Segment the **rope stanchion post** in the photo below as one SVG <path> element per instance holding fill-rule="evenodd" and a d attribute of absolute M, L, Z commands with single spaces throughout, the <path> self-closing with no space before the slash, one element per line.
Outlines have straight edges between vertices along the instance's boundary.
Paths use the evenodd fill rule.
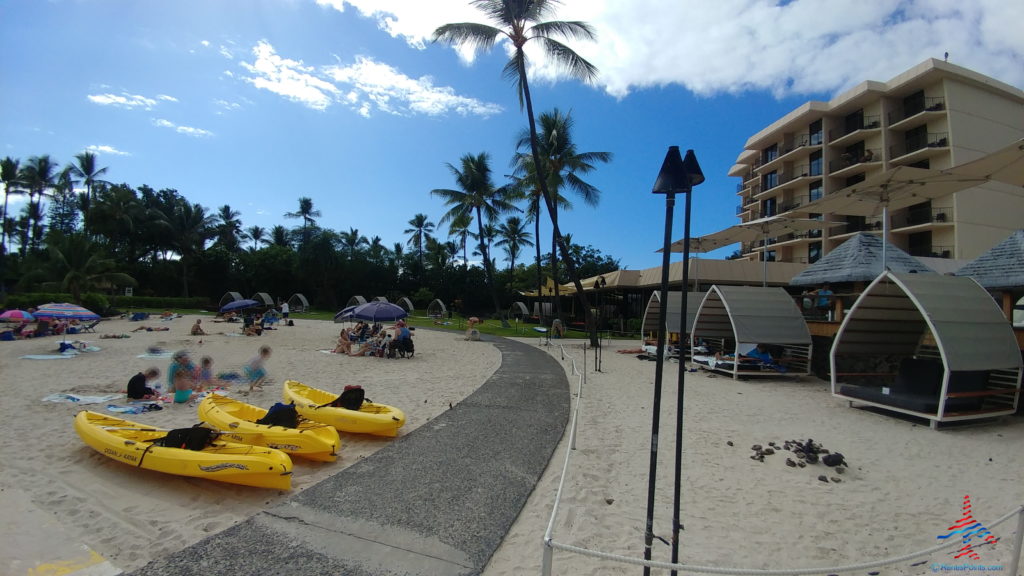
<path fill-rule="evenodd" d="M 1018 510 L 1017 514 L 1016 539 L 1013 552 L 1011 558 L 1009 569 L 1006 573 L 1009 576 L 1017 576 L 1020 564 L 1022 552 L 1024 548 L 1024 506 L 1021 506 Z"/>
<path fill-rule="evenodd" d="M 542 567 L 541 572 L 542 576 L 551 576 L 552 572 L 553 556 L 553 548 L 551 547 L 549 539 L 545 539 L 543 544 Z"/>

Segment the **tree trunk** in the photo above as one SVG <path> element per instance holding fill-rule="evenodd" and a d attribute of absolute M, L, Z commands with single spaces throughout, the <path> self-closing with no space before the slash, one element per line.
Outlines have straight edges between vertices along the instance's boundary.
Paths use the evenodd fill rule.
<path fill-rule="evenodd" d="M 480 246 L 484 263 L 485 273 L 485 278 L 491 294 L 496 316 L 500 319 L 502 327 L 510 327 L 502 312 L 500 301 L 495 285 L 491 259 L 490 260 L 488 242 L 484 240 L 482 219 L 481 218 L 481 210 L 477 207 L 478 234 L 481 239 Z"/>
<path fill-rule="evenodd" d="M 531 137 L 531 148 L 535 166 L 536 176 L 546 205 L 552 218 L 553 232 L 559 247 L 569 275 L 576 290 L 576 296 L 583 309 L 586 329 L 589 334 L 590 345 L 595 348 L 599 346 L 597 335 L 596 325 L 581 284 L 575 264 L 558 228 L 557 219 L 554 215 L 554 203 L 548 190 L 544 174 L 544 167 L 541 162 L 537 142 L 537 136 L 536 125 L 525 67 L 525 60 L 519 59 L 519 76 L 522 83 L 524 100 L 526 104 Z"/>

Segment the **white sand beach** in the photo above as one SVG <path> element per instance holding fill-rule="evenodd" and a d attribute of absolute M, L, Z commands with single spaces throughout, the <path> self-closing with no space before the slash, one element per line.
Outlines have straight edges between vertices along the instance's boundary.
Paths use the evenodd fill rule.
<path fill-rule="evenodd" d="M 939 431 L 892 417 L 850 408 L 829 394 L 827 384 L 814 378 L 738 381 L 694 371 L 686 374 L 683 463 L 681 559 L 687 564 L 750 568 L 801 568 L 850 564 L 927 549 L 960 515 L 964 495 L 970 495 L 976 520 L 987 524 L 1024 502 L 1024 417 Z M 390 439 L 344 435 L 340 460 L 323 465 L 295 460 L 292 492 L 267 491 L 135 470 L 100 455 L 80 441 L 70 423 L 80 406 L 41 400 L 52 393 L 98 395 L 122 392 L 129 376 L 152 365 L 165 370 L 170 358 L 138 358 L 152 346 L 212 356 L 216 371 L 238 370 L 263 344 L 273 347 L 267 387 L 246 399 L 265 408 L 279 399 L 282 380 L 293 379 L 330 390 L 360 382 L 371 399 L 405 409 L 407 434 L 470 394 L 500 366 L 500 353 L 487 343 L 464 341 L 459 333 L 418 330 L 415 359 L 388 361 L 320 353 L 334 344 L 338 326 L 328 322 L 302 320 L 259 337 L 232 336 L 239 326 L 203 320 L 211 336 L 188 337 L 192 316 L 150 323 L 171 328 L 168 332 L 129 332 L 139 325 L 122 319 L 101 323 L 99 333 L 128 333 L 132 338 L 107 340 L 92 334 L 76 336 L 103 349 L 68 360 L 27 360 L 21 355 L 54 353 L 60 337 L 0 343 L 1 416 L 8 440 L 0 449 L 5 472 L 0 479 L 5 530 L 34 532 L 42 521 L 56 519 L 67 536 L 123 570 L 131 570 L 232 525 L 386 446 Z M 643 556 L 655 363 L 614 351 L 637 346 L 620 340 L 604 348 L 599 373 L 588 350 L 577 441 L 553 535 L 557 542 L 638 558 Z M 568 447 L 567 433 L 530 499 L 484 573 L 491 576 L 540 574 L 542 542 Z M 654 533 L 671 538 L 677 363 L 668 363 L 664 375 Z M 784 441 L 810 439 L 845 456 L 850 468 L 842 475 L 823 466 L 787 467 Z M 554 574 L 591 575 L 635 573 L 641 568 L 555 551 Z M 196 423 L 195 407 L 166 405 L 164 410 L 126 417 L 164 428 Z M 985 564 L 1008 564 L 1015 521 L 991 529 L 1002 541 L 979 551 Z M 0 572 L 27 575 L 26 552 L 12 539 L 0 539 Z M 905 563 L 882 574 L 932 573 L 931 565 Z M 781 447 L 762 462 L 750 459 L 752 445 Z M 564 340 L 565 351 L 584 367 L 580 340 Z M 670 547 L 656 539 L 653 559 L 669 561 Z M 10 505 L 11 493 L 34 509 L 31 516 Z M 961 563 L 945 553 L 931 556 L 928 562 Z M 842 481 L 819 482 L 822 474 Z M 561 360 L 561 348 L 546 348 Z M 105 403 L 83 407 L 104 411 Z M 569 377 L 575 401 L 576 377 Z"/>

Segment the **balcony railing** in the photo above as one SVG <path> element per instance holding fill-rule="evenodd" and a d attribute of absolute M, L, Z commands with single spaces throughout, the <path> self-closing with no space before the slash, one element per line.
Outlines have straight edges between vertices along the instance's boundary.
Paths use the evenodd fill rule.
<path fill-rule="evenodd" d="M 787 140 L 781 152 L 783 154 L 788 153 L 798 148 L 806 146 L 816 146 L 822 144 L 822 132 L 819 131 L 814 133 L 795 134 L 790 140 Z"/>
<path fill-rule="evenodd" d="M 881 127 L 881 115 L 875 115 L 873 116 L 864 116 L 860 122 L 842 128 L 829 131 L 829 135 L 830 141 L 842 138 L 859 130 L 864 130 L 877 129 Z"/>
<path fill-rule="evenodd" d="M 945 258 L 949 259 L 953 257 L 953 247 L 951 246 L 933 245 L 929 247 L 912 247 L 908 252 L 911 256 L 920 257 Z"/>
<path fill-rule="evenodd" d="M 891 158 L 896 158 L 927 148 L 941 148 L 948 147 L 948 132 L 932 133 L 922 134 L 920 137 L 908 138 L 906 142 L 890 147 L 890 152 Z"/>
<path fill-rule="evenodd" d="M 878 162 L 882 160 L 881 149 L 865 149 L 860 155 L 856 156 L 850 153 L 845 153 L 841 154 L 839 159 L 830 161 L 829 164 L 829 172 L 835 172 L 859 164 L 871 162 Z"/>
<path fill-rule="evenodd" d="M 909 209 L 901 216 L 892 218 L 892 224 L 894 228 L 899 228 L 934 223 L 945 223 L 951 221 L 951 209 L 945 208 L 926 207 L 924 208 L 913 208 Z"/>
<path fill-rule="evenodd" d="M 925 97 L 923 101 L 911 106 L 890 112 L 888 116 L 889 121 L 889 125 L 892 125 L 923 112 L 939 112 L 945 110 L 945 101 L 943 97 Z"/>

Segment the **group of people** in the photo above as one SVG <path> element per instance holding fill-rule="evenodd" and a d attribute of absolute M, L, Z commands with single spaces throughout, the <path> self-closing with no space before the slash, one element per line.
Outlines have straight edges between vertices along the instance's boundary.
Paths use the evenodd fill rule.
<path fill-rule="evenodd" d="M 214 374 L 212 357 L 206 356 L 202 357 L 198 368 L 193 362 L 188 352 L 182 349 L 174 354 L 167 372 L 167 393 L 173 396 L 173 403 L 183 404 L 188 402 L 194 393 L 201 393 L 209 388 L 226 387 L 227 383 Z M 130 378 L 127 388 L 128 399 L 143 400 L 158 399 L 161 395 L 160 372 L 158 368 L 152 367 Z M 244 367 L 245 377 L 249 384 L 249 391 L 260 390 L 267 376 L 265 363 L 272 353 L 270 346 L 261 346 L 257 353 Z"/>
<path fill-rule="evenodd" d="M 332 352 L 338 354 L 345 354 L 351 356 L 395 357 L 399 350 L 412 352 L 412 333 L 404 320 L 399 320 L 393 328 L 393 334 L 378 323 L 371 325 L 360 320 L 352 329 L 342 329 L 335 347 Z"/>

